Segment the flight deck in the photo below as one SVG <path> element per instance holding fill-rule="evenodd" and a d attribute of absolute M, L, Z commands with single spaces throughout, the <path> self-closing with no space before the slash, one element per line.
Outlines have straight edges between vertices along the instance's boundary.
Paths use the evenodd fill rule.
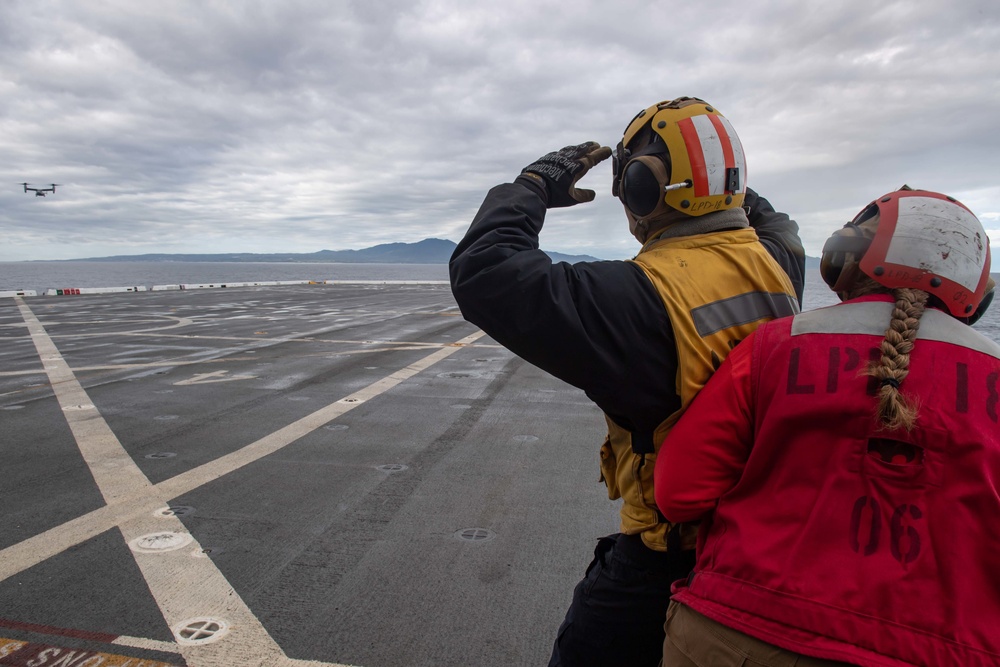
<path fill-rule="evenodd" d="M 618 509 L 599 482 L 598 449 L 605 427 L 602 414 L 582 393 L 511 354 L 462 318 L 447 284 L 371 282 L 0 298 L 0 665 L 88 667 L 351 665 L 366 667 L 545 664 L 567 606 L 600 537 L 616 531 Z"/>

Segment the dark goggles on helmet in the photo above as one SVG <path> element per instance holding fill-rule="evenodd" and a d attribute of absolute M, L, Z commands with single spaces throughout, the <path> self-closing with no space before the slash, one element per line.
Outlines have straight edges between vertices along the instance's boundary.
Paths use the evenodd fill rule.
<path fill-rule="evenodd" d="M 878 213 L 878 207 L 873 203 L 864 209 L 850 222 L 846 224 L 826 241 L 822 250 L 820 270 L 822 279 L 832 288 L 836 285 L 846 262 L 846 255 L 850 252 L 858 262 L 871 245 L 873 239 L 862 231 L 859 225 L 870 219 Z"/>

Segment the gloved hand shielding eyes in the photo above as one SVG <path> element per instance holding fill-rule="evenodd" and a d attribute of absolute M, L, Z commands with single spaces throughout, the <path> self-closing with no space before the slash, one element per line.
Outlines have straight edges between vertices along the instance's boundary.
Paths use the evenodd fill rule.
<path fill-rule="evenodd" d="M 580 203 L 593 201 L 595 194 L 594 190 L 576 188 L 576 184 L 592 167 L 611 156 L 612 152 L 610 148 L 592 141 L 565 147 L 558 151 L 548 153 L 523 169 L 521 175 L 539 179 L 545 184 L 548 208 L 568 207 Z"/>

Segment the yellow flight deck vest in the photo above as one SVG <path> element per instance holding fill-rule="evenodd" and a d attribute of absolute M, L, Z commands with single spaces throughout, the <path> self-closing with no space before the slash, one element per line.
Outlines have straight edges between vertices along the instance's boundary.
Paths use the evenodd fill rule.
<path fill-rule="evenodd" d="M 606 482 L 611 500 L 622 498 L 621 531 L 627 534 L 640 533 L 647 547 L 659 551 L 666 551 L 666 536 L 671 526 L 657 511 L 653 486 L 656 453 L 669 430 L 731 349 L 764 322 L 799 312 L 798 304 L 791 281 L 780 266 L 766 251 L 752 228 L 649 241 L 633 260 L 646 274 L 660 295 L 673 327 L 678 363 L 674 388 L 681 399 L 681 408 L 663 420 L 653 434 L 654 452 L 641 454 L 633 451 L 631 434 L 605 415 L 610 430 L 601 450 L 601 480 Z M 696 528 L 685 526 L 681 536 L 683 548 L 695 548 Z"/>

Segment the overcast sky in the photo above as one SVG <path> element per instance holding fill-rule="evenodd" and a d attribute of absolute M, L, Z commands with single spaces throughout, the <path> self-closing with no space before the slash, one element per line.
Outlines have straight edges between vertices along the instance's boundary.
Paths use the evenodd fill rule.
<path fill-rule="evenodd" d="M 749 185 L 799 222 L 807 254 L 818 257 L 825 239 L 872 199 L 905 184 L 956 196 L 980 218 L 996 246 L 1000 243 L 1000 4 L 997 0 L 713 1 L 379 1 L 278 0 L 265 2 L 4 0 L 0 4 L 0 157 L 0 261 L 59 259 L 142 253 L 305 252 L 442 238 L 459 241 L 490 186 L 513 180 L 521 168 L 546 152 L 591 139 L 613 147 L 634 113 L 660 100 L 691 94 L 714 104 L 735 126 L 747 154 Z M 628 258 L 637 250 L 619 202 L 610 195 L 610 159 L 581 182 L 599 193 L 593 203 L 550 212 L 540 243 L 544 249 L 611 259 Z M 61 184 L 45 199 L 22 191 L 23 180 L 34 187 Z"/>

